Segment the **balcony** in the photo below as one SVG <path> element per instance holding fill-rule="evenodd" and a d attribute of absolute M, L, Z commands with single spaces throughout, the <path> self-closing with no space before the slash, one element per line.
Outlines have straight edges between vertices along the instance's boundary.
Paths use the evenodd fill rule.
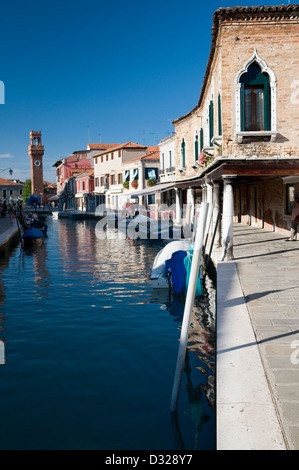
<path fill-rule="evenodd" d="M 169 173 L 167 174 L 171 173 L 175 173 L 175 167 L 173 166 L 171 167 L 170 167 L 166 169 L 166 173 Z"/>
<path fill-rule="evenodd" d="M 104 193 L 109 189 L 109 185 L 107 183 L 101 186 L 96 186 L 94 192 L 99 194 L 103 194 Z"/>

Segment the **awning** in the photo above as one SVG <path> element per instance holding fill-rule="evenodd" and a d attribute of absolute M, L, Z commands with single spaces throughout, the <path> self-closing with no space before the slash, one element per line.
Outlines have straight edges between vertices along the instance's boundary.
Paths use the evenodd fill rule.
<path fill-rule="evenodd" d="M 148 194 L 152 194 L 156 192 L 162 192 L 175 187 L 175 183 L 173 181 L 172 183 L 166 184 L 159 184 L 148 188 L 141 191 L 135 192 L 131 194 L 125 194 L 129 196 L 135 195 L 133 196 L 140 196 Z"/>

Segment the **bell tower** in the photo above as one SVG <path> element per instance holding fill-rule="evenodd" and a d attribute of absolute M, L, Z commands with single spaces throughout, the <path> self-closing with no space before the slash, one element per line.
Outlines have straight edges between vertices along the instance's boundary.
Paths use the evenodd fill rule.
<path fill-rule="evenodd" d="M 30 131 L 30 144 L 28 148 L 28 153 L 31 160 L 31 192 L 36 196 L 40 196 L 42 202 L 43 200 L 44 191 L 43 176 L 43 163 L 44 147 L 41 140 L 41 131 Z"/>

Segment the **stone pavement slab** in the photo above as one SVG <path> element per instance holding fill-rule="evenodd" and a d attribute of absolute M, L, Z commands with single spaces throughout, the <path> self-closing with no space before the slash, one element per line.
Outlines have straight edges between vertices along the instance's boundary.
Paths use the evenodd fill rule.
<path fill-rule="evenodd" d="M 299 450 L 299 303 L 299 242 L 286 242 L 286 237 L 280 234 L 253 227 L 238 224 L 234 225 L 234 262 L 238 276 L 234 278 L 236 285 L 239 281 L 242 294 L 230 291 L 230 299 L 225 300 L 225 316 L 233 321 L 234 311 L 237 307 L 239 315 L 245 308 L 249 317 L 254 340 L 257 346 L 275 412 L 288 449 Z M 244 362 L 238 364 L 240 376 L 250 386 L 249 380 L 250 374 L 246 379 L 246 370 L 250 371 L 248 363 L 245 359 L 251 361 L 249 353 L 250 348 L 245 347 L 246 342 L 237 343 L 232 331 L 228 328 L 225 332 L 229 339 L 231 349 L 235 347 L 246 352 Z M 226 395 L 236 396 L 236 391 L 227 389 L 232 385 L 225 379 L 227 374 L 222 365 L 222 358 L 218 358 L 218 366 L 220 375 L 222 367 L 224 373 L 223 381 L 217 386 L 226 388 Z M 265 415 L 263 411 L 260 416 L 260 422 L 254 432 L 258 437 L 262 425 L 265 419 Z M 222 264 L 228 265 L 232 263 L 219 263 L 218 268 L 218 282 L 222 279 L 224 274 Z M 212 256 L 217 263 L 221 257 L 220 250 L 215 249 Z M 217 336 L 218 348 L 222 349 L 221 336 Z M 221 335 L 222 324 L 220 323 L 217 335 Z M 248 410 L 252 409 L 253 398 L 248 406 Z M 218 410 L 219 419 L 221 419 L 221 406 Z M 217 292 L 218 300 L 221 300 L 221 292 Z M 239 303 L 241 296 L 245 304 Z M 269 443 L 269 449 L 274 448 Z M 217 427 L 220 434 L 222 429 Z M 246 441 L 244 435 L 244 446 Z"/>

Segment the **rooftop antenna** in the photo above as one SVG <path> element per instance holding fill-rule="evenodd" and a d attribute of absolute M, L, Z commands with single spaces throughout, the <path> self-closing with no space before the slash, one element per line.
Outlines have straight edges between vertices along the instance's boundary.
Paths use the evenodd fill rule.
<path fill-rule="evenodd" d="M 168 122 L 170 122 L 170 127 L 171 125 L 173 120 L 171 119 L 167 119 Z M 171 135 L 173 134 L 172 128 L 172 126 L 170 132 L 168 132 L 170 136 Z"/>
<path fill-rule="evenodd" d="M 151 134 L 155 137 L 153 138 L 154 140 L 154 146 L 156 146 L 156 133 L 152 132 L 149 134 Z"/>

